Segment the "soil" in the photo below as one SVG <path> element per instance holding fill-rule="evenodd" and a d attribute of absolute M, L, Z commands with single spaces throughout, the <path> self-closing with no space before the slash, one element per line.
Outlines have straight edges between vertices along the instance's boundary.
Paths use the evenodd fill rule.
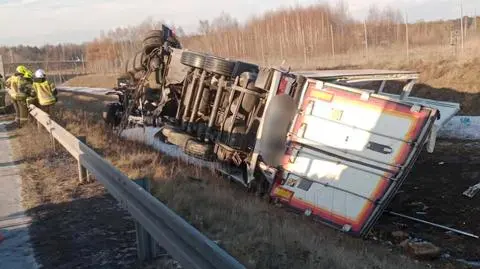
<path fill-rule="evenodd" d="M 471 186 L 480 182 L 480 142 L 448 141 L 438 141 L 434 154 L 422 153 L 400 191 L 390 205 L 390 210 L 400 213 L 471 233 L 480 236 L 480 193 L 471 199 L 461 194 Z M 393 240 L 390 234 L 395 231 L 402 230 L 408 232 L 411 236 L 429 241 L 442 248 L 444 252 L 455 258 L 479 261 L 480 257 L 480 240 L 460 235 L 427 225 L 384 214 L 375 228 L 375 234 L 387 240 Z"/>

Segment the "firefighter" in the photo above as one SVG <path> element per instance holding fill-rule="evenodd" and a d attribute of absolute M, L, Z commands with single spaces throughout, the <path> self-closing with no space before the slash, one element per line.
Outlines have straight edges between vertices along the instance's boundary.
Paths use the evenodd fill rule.
<path fill-rule="evenodd" d="M 5 97 L 6 93 L 4 79 L 3 81 L 3 77 L 0 73 L 0 112 L 5 113 L 6 113 L 6 106 Z"/>
<path fill-rule="evenodd" d="M 25 92 L 27 96 L 26 99 L 26 101 L 27 111 L 30 104 L 36 104 L 36 99 L 33 88 L 33 73 L 29 70 L 27 70 L 24 75 L 24 82 L 23 87 Z"/>
<path fill-rule="evenodd" d="M 22 127 L 22 126 L 28 119 L 28 110 L 26 102 L 27 96 L 30 94 L 29 89 L 29 76 L 31 79 L 31 72 L 25 66 L 21 65 L 16 68 L 15 74 L 9 78 L 6 82 L 6 86 L 10 89 L 8 92 L 12 100 L 16 114 L 15 121 L 18 127 Z"/>
<path fill-rule="evenodd" d="M 33 86 L 34 94 L 41 109 L 46 113 L 50 114 L 53 106 L 57 100 L 57 92 L 54 84 L 50 82 L 46 79 L 46 75 L 44 70 L 38 69 L 34 75 L 33 82 Z"/>

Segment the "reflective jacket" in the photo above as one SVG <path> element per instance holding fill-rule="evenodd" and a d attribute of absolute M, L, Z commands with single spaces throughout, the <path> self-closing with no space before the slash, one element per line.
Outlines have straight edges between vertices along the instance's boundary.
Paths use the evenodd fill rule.
<path fill-rule="evenodd" d="M 42 82 L 33 82 L 33 88 L 38 99 L 39 104 L 42 106 L 52 105 L 56 103 L 56 98 L 54 92 L 55 88 L 54 84 L 46 80 Z"/>
<path fill-rule="evenodd" d="M 9 89 L 8 92 L 13 100 L 23 100 L 27 98 L 27 94 L 25 93 L 25 89 L 24 89 L 27 82 L 26 81 L 23 77 L 22 75 L 13 75 L 6 81 L 6 85 Z"/>

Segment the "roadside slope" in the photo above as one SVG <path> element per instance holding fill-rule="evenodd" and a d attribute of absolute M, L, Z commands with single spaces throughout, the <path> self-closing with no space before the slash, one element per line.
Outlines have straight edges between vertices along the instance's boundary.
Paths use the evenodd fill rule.
<path fill-rule="evenodd" d="M 97 121 L 98 115 L 59 108 L 55 116 L 56 120 L 74 134 L 87 136 L 87 142 L 98 152 L 131 178 L 148 177 L 154 180 L 154 194 L 162 201 L 211 239 L 216 241 L 224 248 L 249 268 L 399 268 L 424 268 L 427 264 L 418 264 L 402 254 L 399 248 L 350 237 L 286 211 L 278 208 L 250 194 L 246 193 L 244 189 L 221 178 L 211 171 L 188 165 L 180 161 L 161 154 L 143 145 L 129 141 L 120 140 L 104 130 L 102 123 Z"/>

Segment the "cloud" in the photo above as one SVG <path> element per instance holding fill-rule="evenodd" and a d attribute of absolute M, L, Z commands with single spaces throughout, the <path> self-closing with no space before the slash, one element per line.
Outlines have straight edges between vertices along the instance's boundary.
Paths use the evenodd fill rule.
<path fill-rule="evenodd" d="M 99 34 L 100 30 L 106 30 L 121 26 L 138 24 L 150 16 L 155 19 L 173 23 L 181 26 L 188 32 L 196 31 L 199 19 L 211 19 L 217 16 L 223 11 L 242 21 L 266 11 L 280 7 L 318 3 L 320 0 L 241 0 L 237 1 L 201 0 L 35 0 L 0 0 L 0 24 L 2 29 L 0 33 L 0 44 L 12 45 L 16 44 L 37 45 L 48 43 L 69 42 L 78 42 L 90 40 Z M 364 19 L 371 4 L 375 4 L 380 7 L 391 6 L 408 12 L 410 20 L 454 17 L 459 15 L 457 0 L 343 0 L 348 4 L 351 15 L 358 19 Z M 466 11 L 478 8 L 480 13 L 480 0 L 463 0 Z M 336 4 L 339 0 L 323 0 L 324 3 Z"/>

